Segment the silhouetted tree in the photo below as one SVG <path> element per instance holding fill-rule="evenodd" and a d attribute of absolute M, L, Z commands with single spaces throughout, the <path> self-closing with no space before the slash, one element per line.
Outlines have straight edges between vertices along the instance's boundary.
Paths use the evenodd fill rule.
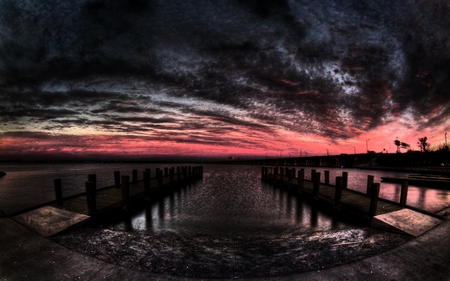
<path fill-rule="evenodd" d="M 430 145 L 431 144 L 427 143 L 427 138 L 426 136 L 422 138 L 419 138 L 417 143 L 419 147 L 422 152 L 428 152 L 428 150 Z"/>

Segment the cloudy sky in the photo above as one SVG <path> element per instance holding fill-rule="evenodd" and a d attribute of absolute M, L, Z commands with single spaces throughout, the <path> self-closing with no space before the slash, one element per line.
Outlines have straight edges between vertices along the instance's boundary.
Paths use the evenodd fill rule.
<path fill-rule="evenodd" d="M 258 155 L 262 156 L 319 155 L 389 150 L 395 152 L 395 138 L 411 144 L 411 149 L 418 150 L 417 139 L 426 135 L 433 147 L 444 143 L 445 132 L 450 131 L 450 0 L 438 0 L 170 0 L 1 0 L 0 8 L 0 158 L 7 159 L 34 157 L 142 157 Z"/>

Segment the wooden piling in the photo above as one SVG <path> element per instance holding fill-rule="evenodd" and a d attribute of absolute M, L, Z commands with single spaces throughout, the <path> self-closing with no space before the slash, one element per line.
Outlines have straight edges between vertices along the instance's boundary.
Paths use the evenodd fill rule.
<path fill-rule="evenodd" d="M 372 191 L 370 200 L 369 215 L 371 217 L 375 216 L 376 214 L 378 202 L 380 187 L 380 183 L 374 183 L 372 186 Z"/>
<path fill-rule="evenodd" d="M 175 169 L 177 169 L 177 181 L 179 182 L 181 178 L 180 166 L 179 168 L 179 166 Z"/>
<path fill-rule="evenodd" d="M 114 178 L 115 186 L 116 188 L 120 188 L 121 187 L 120 180 L 120 171 L 114 171 Z"/>
<path fill-rule="evenodd" d="M 57 205 L 58 205 L 62 206 L 63 204 L 62 187 L 61 183 L 61 179 L 54 179 L 55 196 L 56 198 Z"/>
<path fill-rule="evenodd" d="M 164 176 L 168 176 L 168 167 L 165 167 L 164 170 Z"/>
<path fill-rule="evenodd" d="M 403 208 L 405 207 L 407 202 L 408 186 L 408 182 L 407 180 L 403 180 L 401 186 L 400 207 L 401 206 Z"/>
<path fill-rule="evenodd" d="M 342 187 L 343 189 L 347 189 L 348 187 L 348 172 L 343 172 L 342 175 Z"/>
<path fill-rule="evenodd" d="M 87 181 L 85 184 L 86 197 L 87 201 L 88 211 L 89 215 L 94 216 L 97 214 L 96 197 L 95 183 L 93 182 Z"/>
<path fill-rule="evenodd" d="M 133 184 L 136 184 L 137 182 L 137 174 L 138 176 L 137 170 L 133 169 L 135 170 L 132 170 L 132 180 Z"/>
<path fill-rule="evenodd" d="M 162 188 L 163 184 L 163 171 L 159 169 L 157 169 L 157 179 L 158 187 L 161 188 Z"/>
<path fill-rule="evenodd" d="M 314 199 L 318 199 L 317 198 L 319 191 L 320 181 L 320 177 L 321 173 L 320 172 L 316 172 L 314 173 L 313 184 L 313 191 Z"/>
<path fill-rule="evenodd" d="M 324 173 L 324 183 L 327 185 L 329 185 L 329 175 L 330 175 L 328 170 L 325 170 Z"/>
<path fill-rule="evenodd" d="M 334 202 L 334 206 L 336 210 L 340 210 L 341 201 L 342 193 L 342 177 L 338 177 L 340 176 L 336 177 L 335 194 Z"/>
<path fill-rule="evenodd" d="M 88 180 L 89 182 L 93 182 L 95 189 L 95 190 L 97 189 L 97 185 L 96 174 L 89 174 L 88 176 Z"/>
<path fill-rule="evenodd" d="M 372 175 L 368 175 L 367 183 L 366 192 L 367 195 L 370 196 L 372 192 L 372 188 L 374 181 L 374 176 Z"/>
<path fill-rule="evenodd" d="M 290 169 L 287 168 L 288 184 L 288 186 L 290 189 L 292 182 L 293 175 L 292 177 L 293 170 L 291 169 Z"/>
<path fill-rule="evenodd" d="M 298 185 L 297 190 L 299 194 L 302 193 L 304 186 L 304 169 L 300 169 L 298 172 Z"/>
<path fill-rule="evenodd" d="M 173 184 L 174 180 L 174 168 L 172 168 L 174 167 L 170 168 L 169 173 L 169 180 L 170 184 Z"/>
<path fill-rule="evenodd" d="M 126 203 L 128 202 L 129 198 L 129 176 L 127 175 L 122 175 L 121 178 L 122 184 L 121 182 L 122 192 L 122 200 Z"/>
<path fill-rule="evenodd" d="M 314 174 L 316 173 L 316 169 L 312 169 L 311 172 L 311 181 L 314 181 Z"/>
<path fill-rule="evenodd" d="M 144 185 L 145 196 L 147 200 L 149 199 L 150 189 L 150 169 L 146 169 L 143 173 Z"/>

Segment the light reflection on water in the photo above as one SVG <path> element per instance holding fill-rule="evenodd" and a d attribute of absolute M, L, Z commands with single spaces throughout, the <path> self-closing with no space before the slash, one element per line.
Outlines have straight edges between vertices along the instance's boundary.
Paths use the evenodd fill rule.
<path fill-rule="evenodd" d="M 321 172 L 322 183 L 324 180 L 324 171 L 327 170 L 330 172 L 330 184 L 334 185 L 336 176 L 341 176 L 343 171 L 348 172 L 348 188 L 365 193 L 367 184 L 367 175 L 374 175 L 374 182 L 381 183 L 380 188 L 380 198 L 396 202 L 400 202 L 401 185 L 392 183 L 381 182 L 381 177 L 395 177 L 408 178 L 409 173 L 383 171 L 352 169 L 326 168 L 314 168 L 317 172 Z M 408 190 L 407 205 L 431 212 L 435 213 L 445 208 L 450 206 L 450 185 L 448 190 L 428 188 L 423 187 L 409 186 Z M 311 167 L 303 167 L 305 170 L 305 179 L 311 179 Z M 300 167 L 296 167 L 298 171 Z"/>
<path fill-rule="evenodd" d="M 260 181 L 259 177 L 260 167 L 250 166 L 209 166 L 202 181 L 182 188 L 157 202 L 152 203 L 147 209 L 120 223 L 116 224 L 114 228 L 120 230 L 153 232 L 167 230 L 189 234 L 212 234 L 233 235 L 251 232 L 253 236 L 258 233 L 286 233 L 293 230 L 302 232 L 323 231 L 346 228 L 350 225 L 335 220 L 328 215 L 324 213 L 285 191 Z"/>

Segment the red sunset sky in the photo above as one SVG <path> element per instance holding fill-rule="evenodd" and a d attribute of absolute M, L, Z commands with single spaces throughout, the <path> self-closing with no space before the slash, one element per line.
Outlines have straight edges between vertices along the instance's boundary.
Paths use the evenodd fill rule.
<path fill-rule="evenodd" d="M 396 152 L 395 139 L 409 143 L 412 150 L 419 150 L 417 139 L 426 136 L 433 149 L 442 146 L 450 129 L 450 6 L 442 1 L 383 1 L 288 1 L 166 1 L 66 1 L 51 3 L 36 1 L 2 1 L 0 5 L 0 160 L 70 158 L 109 159 L 195 157 L 262 157 L 364 153 L 368 150 L 379 152 Z"/>

